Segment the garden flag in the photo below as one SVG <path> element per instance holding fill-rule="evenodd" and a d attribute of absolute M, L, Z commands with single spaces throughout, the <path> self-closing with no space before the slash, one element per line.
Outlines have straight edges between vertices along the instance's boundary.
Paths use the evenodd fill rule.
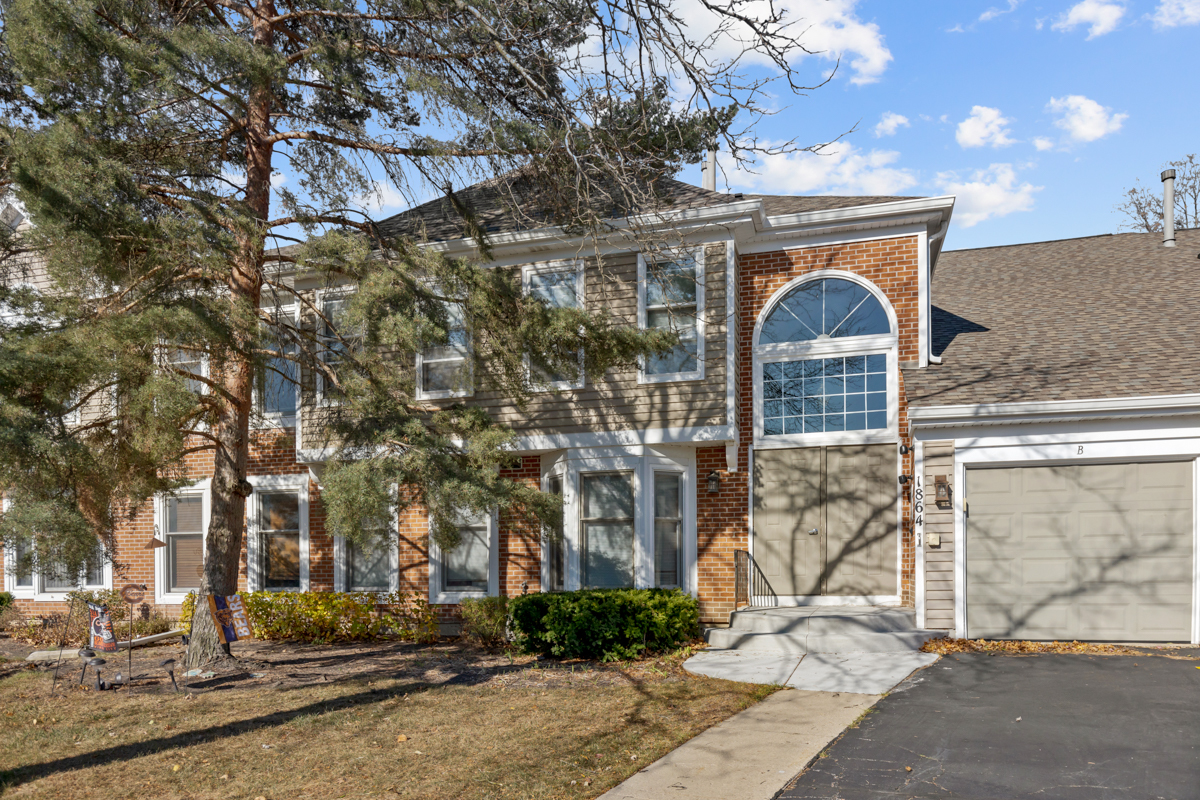
<path fill-rule="evenodd" d="M 253 634 L 242 598 L 238 595 L 224 596 L 210 595 L 208 599 L 213 618 L 216 624 L 220 640 L 223 644 L 228 644 L 238 640 L 252 638 Z"/>
<path fill-rule="evenodd" d="M 101 606 L 88 602 L 89 616 L 89 626 L 91 649 L 100 652 L 116 652 L 118 648 L 107 606 Z"/>

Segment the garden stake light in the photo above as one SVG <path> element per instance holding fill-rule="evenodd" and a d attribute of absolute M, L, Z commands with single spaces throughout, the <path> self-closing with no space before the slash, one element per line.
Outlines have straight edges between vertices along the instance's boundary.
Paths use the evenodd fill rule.
<path fill-rule="evenodd" d="M 98 691 L 102 691 L 108 687 L 108 684 L 104 683 L 101 678 L 101 667 L 106 664 L 106 660 L 102 658 L 91 658 L 86 664 L 94 668 L 96 676 L 96 687 Z"/>
<path fill-rule="evenodd" d="M 171 679 L 175 692 L 179 692 L 178 686 L 174 674 L 174 667 L 176 663 L 176 660 L 172 658 L 168 658 L 164 660 L 160 664 L 167 672 Z"/>
<path fill-rule="evenodd" d="M 85 647 L 80 649 L 77 653 L 83 662 L 83 666 L 79 683 L 81 686 L 85 678 L 89 660 L 96 657 L 95 651 Z"/>

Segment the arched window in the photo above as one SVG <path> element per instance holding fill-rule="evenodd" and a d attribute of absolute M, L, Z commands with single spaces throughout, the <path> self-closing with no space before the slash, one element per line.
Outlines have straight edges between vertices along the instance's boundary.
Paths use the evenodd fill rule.
<path fill-rule="evenodd" d="M 896 335 L 887 303 L 864 282 L 827 273 L 782 289 L 764 311 L 755 344 L 756 437 L 788 437 L 792 441 L 835 443 L 882 440 L 895 434 L 895 407 Z"/>
<path fill-rule="evenodd" d="M 767 344 L 892 333 L 887 313 L 880 302 L 864 287 L 853 281 L 835 278 L 827 278 L 804 283 L 783 297 L 765 319 L 758 343 Z"/>

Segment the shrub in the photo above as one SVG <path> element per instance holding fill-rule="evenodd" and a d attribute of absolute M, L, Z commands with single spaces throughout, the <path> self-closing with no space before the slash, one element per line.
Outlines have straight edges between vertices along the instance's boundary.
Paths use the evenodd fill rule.
<path fill-rule="evenodd" d="M 26 618 L 16 632 L 17 637 L 36 646 L 57 647 L 63 640 L 67 646 L 78 647 L 89 643 L 89 618 L 87 604 L 107 605 L 116 637 L 120 642 L 129 639 L 129 606 L 121 597 L 118 591 L 110 590 L 79 590 L 67 592 L 68 612 L 44 616 L 39 619 Z M 138 638 L 176 629 L 176 621 L 155 610 L 143 617 L 135 605 L 133 625 L 133 637 Z"/>
<path fill-rule="evenodd" d="M 607 661 L 620 660 L 672 648 L 695 637 L 698 632 L 698 604 L 694 598 L 678 590 L 639 589 L 635 590 L 587 590 L 571 592 L 530 594 L 509 601 L 510 616 L 519 645 L 527 652 L 563 657 L 598 658 Z"/>
<path fill-rule="evenodd" d="M 362 641 L 393 635 L 403 640 L 426 643 L 438 641 L 439 633 L 437 612 L 422 595 L 397 592 L 382 596 L 371 593 L 307 592 L 260 592 L 241 592 L 255 637 L 264 640 L 295 640 L 309 642 Z M 198 599 L 194 593 L 189 593 L 181 608 L 180 626 L 189 631 Z"/>
<path fill-rule="evenodd" d="M 460 603 L 460 612 L 462 620 L 462 636 L 485 647 L 497 647 L 503 644 L 507 638 L 508 611 L 506 597 L 464 598 Z"/>
<path fill-rule="evenodd" d="M 10 592 L 4 591 L 0 591 L 0 613 L 3 613 L 4 611 L 15 603 L 15 598 Z"/>

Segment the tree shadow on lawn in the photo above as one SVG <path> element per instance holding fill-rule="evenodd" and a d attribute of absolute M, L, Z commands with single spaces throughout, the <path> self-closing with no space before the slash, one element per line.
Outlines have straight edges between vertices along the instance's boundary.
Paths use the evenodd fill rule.
<path fill-rule="evenodd" d="M 153 755 L 173 749 L 197 745 L 214 739 L 242 735 L 280 726 L 301 717 L 354 708 L 434 688 L 430 683 L 412 683 L 385 689 L 372 689 L 343 697 L 318 701 L 290 710 L 274 712 L 247 719 L 155 739 L 120 745 L 88 753 L 20 767 L 0 772 L 0 789 L 11 789 L 30 781 L 55 774 Z"/>

